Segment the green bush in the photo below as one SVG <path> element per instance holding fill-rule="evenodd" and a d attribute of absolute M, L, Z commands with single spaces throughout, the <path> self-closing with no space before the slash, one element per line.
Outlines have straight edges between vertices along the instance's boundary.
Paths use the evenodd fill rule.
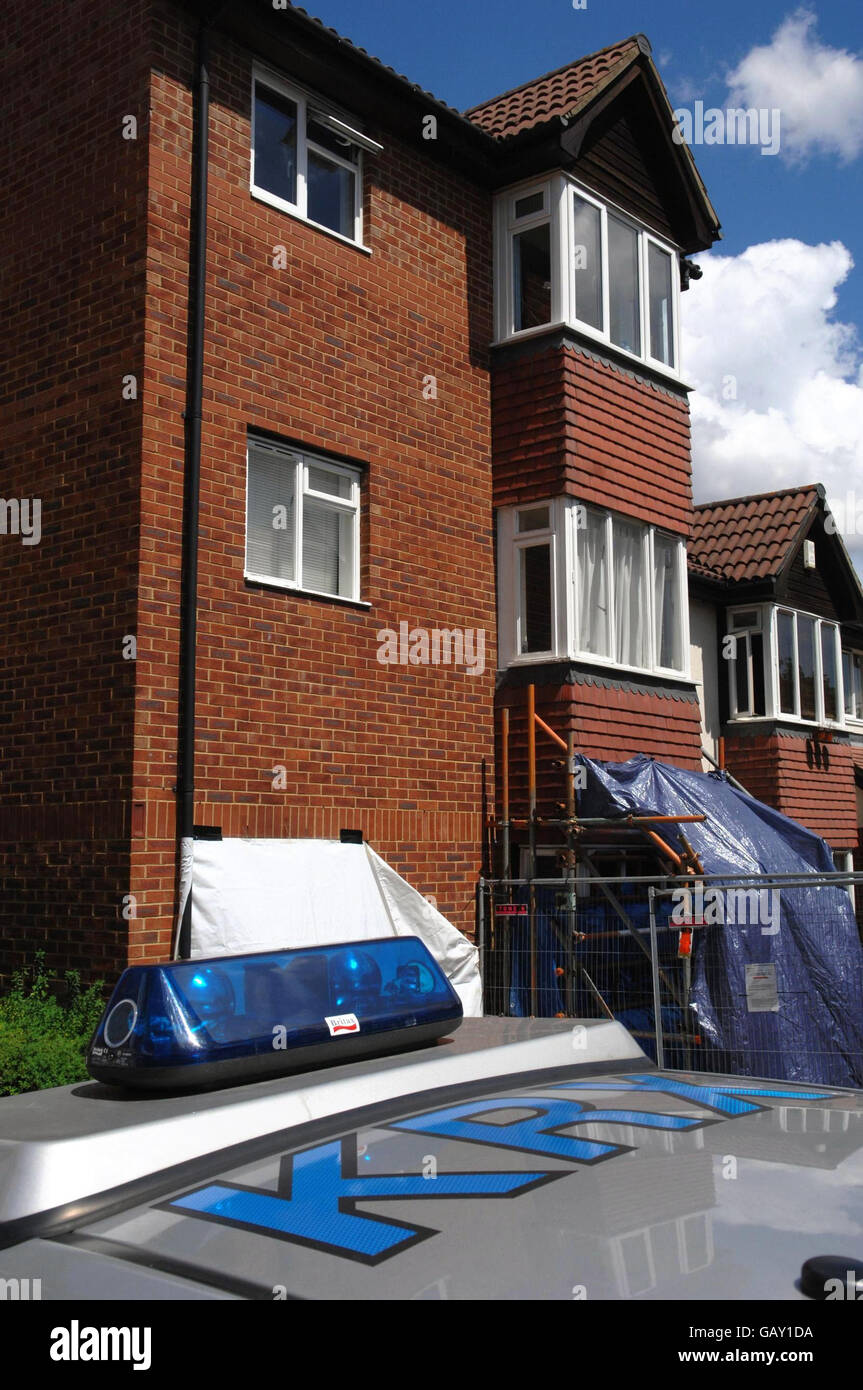
<path fill-rule="evenodd" d="M 37 952 L 32 965 L 14 973 L 9 994 L 0 1001 L 0 1096 L 9 1095 L 77 1082 L 88 1078 L 84 1061 L 86 1047 L 102 1012 L 102 985 L 93 984 L 83 991 L 78 970 L 65 972 L 66 998 L 61 1002 L 52 994 L 50 978 L 44 966 L 44 952 Z"/>

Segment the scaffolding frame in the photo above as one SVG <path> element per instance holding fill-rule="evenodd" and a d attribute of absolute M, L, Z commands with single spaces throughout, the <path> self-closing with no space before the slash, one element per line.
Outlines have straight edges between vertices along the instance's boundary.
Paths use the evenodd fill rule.
<path fill-rule="evenodd" d="M 544 881 L 537 877 L 537 834 L 540 829 L 558 831 L 564 836 L 565 879 L 574 903 L 579 862 L 584 864 L 640 947 L 649 956 L 649 951 L 624 909 L 594 864 L 589 840 L 594 831 L 629 832 L 643 837 L 635 843 L 667 861 L 691 886 L 704 877 L 704 870 L 698 855 L 680 828 L 682 824 L 705 822 L 706 814 L 668 815 L 631 814 L 615 817 L 579 817 L 576 812 L 575 783 L 575 737 L 571 730 L 565 740 L 536 712 L 535 683 L 528 683 L 526 695 L 528 784 L 528 816 L 513 818 L 510 805 L 510 712 L 508 706 L 501 709 L 501 819 L 498 823 L 493 814 L 488 818 L 501 872 L 497 884 L 516 883 L 508 878 L 511 850 L 511 832 L 514 827 L 526 827 L 528 855 L 528 900 L 531 1012 L 536 1013 L 536 901 L 534 888 Z M 565 801 L 560 804 L 565 813 L 562 817 L 539 817 L 537 810 L 537 778 L 536 737 L 537 729 L 565 754 Z M 679 853 L 655 827 L 667 825 L 678 827 Z M 482 951 L 484 927 L 480 913 L 477 935 Z"/>

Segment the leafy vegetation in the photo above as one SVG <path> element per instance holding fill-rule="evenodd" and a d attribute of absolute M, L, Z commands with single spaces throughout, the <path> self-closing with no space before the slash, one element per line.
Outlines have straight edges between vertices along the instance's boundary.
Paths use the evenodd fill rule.
<path fill-rule="evenodd" d="M 85 1051 L 102 1011 L 102 986 L 96 983 L 83 990 L 78 970 L 65 971 L 65 997 L 61 1003 L 52 992 L 51 979 L 45 967 L 44 952 L 38 951 L 31 965 L 15 972 L 9 993 L 0 1001 L 0 1097 L 86 1080 Z"/>

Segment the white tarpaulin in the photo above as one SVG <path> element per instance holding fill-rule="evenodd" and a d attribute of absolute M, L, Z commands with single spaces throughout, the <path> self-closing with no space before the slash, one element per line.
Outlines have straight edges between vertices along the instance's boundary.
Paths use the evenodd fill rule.
<path fill-rule="evenodd" d="M 344 844 L 336 840 L 226 839 L 221 841 L 195 840 L 191 930 L 191 957 L 224 955 L 325 944 L 389 936 L 414 935 L 422 939 L 461 998 L 466 1017 L 482 1015 L 478 953 L 475 946 L 367 844 Z"/>

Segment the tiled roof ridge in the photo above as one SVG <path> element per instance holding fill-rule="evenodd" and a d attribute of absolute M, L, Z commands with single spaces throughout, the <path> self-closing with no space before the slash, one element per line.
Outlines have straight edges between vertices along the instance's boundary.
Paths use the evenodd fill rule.
<path fill-rule="evenodd" d="M 599 57 L 616 49 L 624 50 L 630 45 L 638 46 L 639 38 L 650 44 L 644 34 L 637 33 L 563 64 L 557 68 L 536 76 L 465 109 L 462 114 L 469 119 L 475 113 L 566 72 L 581 65 L 592 61 Z"/>
<path fill-rule="evenodd" d="M 798 494 L 813 493 L 823 496 L 824 490 L 823 485 L 819 483 L 811 483 L 791 486 L 757 494 L 735 496 L 694 504 L 695 511 L 738 505 Z"/>

